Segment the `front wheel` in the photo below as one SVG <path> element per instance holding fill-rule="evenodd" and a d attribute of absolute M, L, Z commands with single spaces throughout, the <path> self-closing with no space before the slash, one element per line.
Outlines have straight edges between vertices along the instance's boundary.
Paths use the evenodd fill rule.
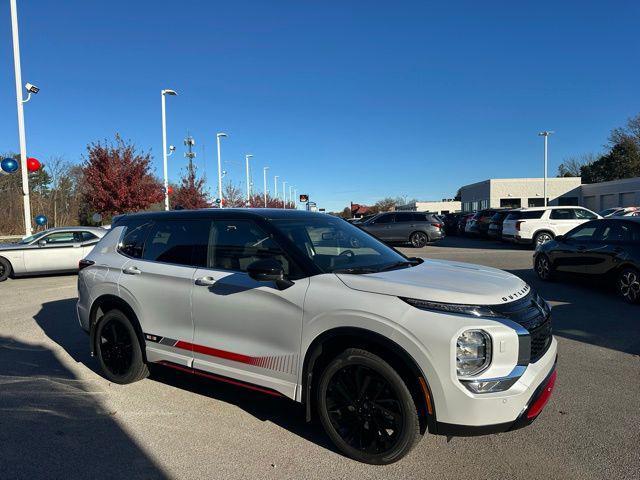
<path fill-rule="evenodd" d="M 547 232 L 541 232 L 537 234 L 536 234 L 534 238 L 534 245 L 537 246 L 542 245 L 552 240 L 553 240 L 553 236 L 551 233 Z"/>
<path fill-rule="evenodd" d="M 12 268 L 10 262 L 4 258 L 0 257 L 0 282 L 7 280 L 12 272 Z"/>
<path fill-rule="evenodd" d="M 403 380 L 393 368 L 381 358 L 367 351 L 358 349 L 347 349 L 330 362 L 320 377 L 317 390 L 317 407 L 320 420 L 326 432 L 338 449 L 348 456 L 358 461 L 371 464 L 390 464 L 403 458 L 421 438 L 418 413 L 412 395 Z"/>
<path fill-rule="evenodd" d="M 636 269 L 628 267 L 622 270 L 618 276 L 617 285 L 618 292 L 623 298 L 623 299 L 629 303 L 634 304 L 640 303 L 640 274 Z"/>
<path fill-rule="evenodd" d="M 411 234 L 410 239 L 411 245 L 415 248 L 421 248 L 427 245 L 428 241 L 429 240 L 427 235 L 423 232 L 415 232 Z"/>
<path fill-rule="evenodd" d="M 96 354 L 104 375 L 107 379 L 115 383 L 122 384 L 132 383 L 147 377 L 149 373 L 148 368 L 144 360 L 139 340 L 132 324 L 128 317 L 118 309 L 109 310 L 100 320 L 96 332 Z"/>

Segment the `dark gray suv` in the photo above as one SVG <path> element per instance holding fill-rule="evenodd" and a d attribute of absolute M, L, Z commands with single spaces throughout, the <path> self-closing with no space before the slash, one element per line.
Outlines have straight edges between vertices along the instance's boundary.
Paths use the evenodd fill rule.
<path fill-rule="evenodd" d="M 415 212 L 387 212 L 381 213 L 366 221 L 356 225 L 385 242 L 400 242 L 404 243 L 408 242 L 414 247 L 419 248 L 423 247 L 428 243 L 445 237 L 443 222 L 436 215 L 427 213 Z"/>

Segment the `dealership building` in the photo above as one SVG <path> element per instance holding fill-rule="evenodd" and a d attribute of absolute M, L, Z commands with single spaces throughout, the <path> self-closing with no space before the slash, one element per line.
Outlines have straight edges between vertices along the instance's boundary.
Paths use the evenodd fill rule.
<path fill-rule="evenodd" d="M 459 212 L 461 209 L 461 202 L 450 199 L 444 199 L 440 201 L 415 201 L 405 205 L 397 206 L 395 210 L 402 211 L 410 211 L 427 212 L 439 214 L 443 214 L 455 212 Z"/>
<path fill-rule="evenodd" d="M 630 178 L 592 184 L 583 184 L 580 189 L 581 197 L 581 205 L 592 210 L 597 212 L 614 207 L 621 207 L 640 206 L 640 177 Z"/>
<path fill-rule="evenodd" d="M 544 206 L 544 182 L 542 178 L 511 178 L 507 179 L 490 179 L 460 187 L 462 211 L 471 212 L 486 208 L 515 208 Z M 581 199 L 581 177 L 576 177 L 547 178 L 547 204 L 552 205 L 578 205 Z"/>

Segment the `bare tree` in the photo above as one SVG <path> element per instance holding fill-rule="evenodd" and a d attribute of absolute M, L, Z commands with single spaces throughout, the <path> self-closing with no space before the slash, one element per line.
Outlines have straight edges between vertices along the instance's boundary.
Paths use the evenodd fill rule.
<path fill-rule="evenodd" d="M 592 163 L 598 159 L 600 156 L 592 153 L 587 153 L 579 155 L 567 157 L 558 167 L 558 177 L 577 177 L 581 176 L 581 168 Z"/>

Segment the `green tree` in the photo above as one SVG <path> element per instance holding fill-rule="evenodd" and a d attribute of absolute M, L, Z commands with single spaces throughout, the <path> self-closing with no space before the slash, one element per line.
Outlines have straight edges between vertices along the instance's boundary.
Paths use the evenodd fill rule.
<path fill-rule="evenodd" d="M 583 183 L 594 183 L 634 177 L 640 176 L 640 145 L 630 137 L 626 137 L 614 145 L 609 152 L 596 161 L 581 167 L 581 175 Z"/>

